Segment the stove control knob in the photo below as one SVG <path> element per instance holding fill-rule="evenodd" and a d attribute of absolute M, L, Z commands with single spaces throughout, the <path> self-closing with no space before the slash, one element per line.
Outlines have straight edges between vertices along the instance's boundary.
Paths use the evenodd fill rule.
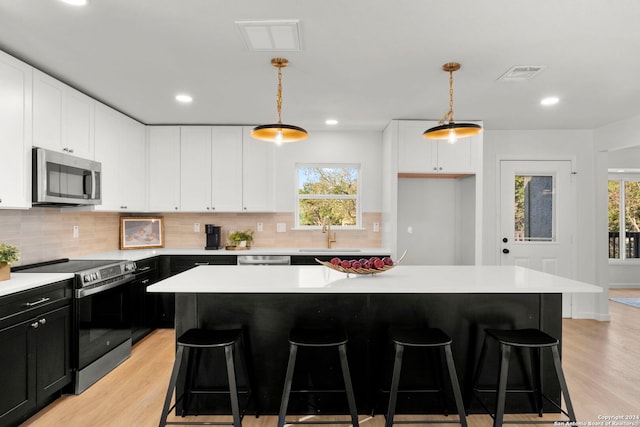
<path fill-rule="evenodd" d="M 92 273 L 92 280 L 96 280 L 98 278 L 98 274 L 96 273 Z"/>
<path fill-rule="evenodd" d="M 84 282 L 88 282 L 91 281 L 91 278 L 89 274 L 85 274 L 83 278 L 84 280 Z"/>

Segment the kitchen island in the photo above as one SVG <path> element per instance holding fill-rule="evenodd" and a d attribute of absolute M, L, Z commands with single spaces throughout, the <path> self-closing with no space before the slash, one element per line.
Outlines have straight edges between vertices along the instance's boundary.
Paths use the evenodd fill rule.
<path fill-rule="evenodd" d="M 383 411 L 385 398 L 377 391 L 388 388 L 393 348 L 389 338 L 390 329 L 405 326 L 428 326 L 441 328 L 453 338 L 453 352 L 463 392 L 468 394 L 472 375 L 486 327 L 519 328 L 539 328 L 560 339 L 562 334 L 562 293 L 595 293 L 603 291 L 600 287 L 520 267 L 492 266 L 401 266 L 374 276 L 349 276 L 322 266 L 200 266 L 149 286 L 148 292 L 168 292 L 176 294 L 176 336 L 193 327 L 212 328 L 241 327 L 245 330 L 247 345 L 255 375 L 261 414 L 274 414 L 278 411 L 288 352 L 288 332 L 293 327 L 342 326 L 349 336 L 348 353 L 359 412 Z M 314 379 L 316 386 L 328 385 L 339 376 L 338 364 L 330 353 L 325 357 L 304 359 L 301 354 L 300 364 L 318 365 L 325 375 Z M 560 402 L 560 392 L 553 375 L 549 358 L 545 358 L 545 382 L 552 400 Z M 408 381 L 421 375 L 425 359 L 420 355 L 406 360 Z M 305 398 L 291 401 L 290 413 L 314 413 L 315 400 Z M 508 412 L 531 412 L 528 398 L 522 394 L 509 399 Z M 229 409 L 202 396 L 198 403 L 200 413 L 226 413 Z M 341 411 L 344 396 L 322 398 L 320 407 Z M 199 377 L 204 385 L 212 372 L 205 361 L 200 361 L 203 372 Z M 519 358 L 514 358 L 516 365 L 512 371 L 514 382 L 524 383 L 518 364 Z M 399 410 L 409 412 L 424 406 L 424 402 L 417 406 L 413 399 Z M 480 380 L 490 385 L 497 375 L 494 367 Z M 434 398 L 429 410 L 442 411 Z M 480 410 L 476 402 L 469 412 Z M 246 375 L 241 372 L 239 382 L 243 382 Z M 489 357 L 497 357 L 497 353 L 490 353 Z"/>

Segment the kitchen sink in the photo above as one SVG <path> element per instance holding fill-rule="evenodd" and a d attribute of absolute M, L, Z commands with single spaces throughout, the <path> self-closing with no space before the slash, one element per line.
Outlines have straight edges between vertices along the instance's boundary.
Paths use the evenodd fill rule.
<path fill-rule="evenodd" d="M 361 252 L 361 250 L 359 249 L 351 249 L 329 248 L 312 248 L 306 249 L 299 249 L 299 252 L 310 253 L 346 253 Z"/>

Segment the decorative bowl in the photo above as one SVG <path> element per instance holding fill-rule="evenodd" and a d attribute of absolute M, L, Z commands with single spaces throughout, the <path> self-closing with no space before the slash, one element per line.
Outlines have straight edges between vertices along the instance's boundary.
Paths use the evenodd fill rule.
<path fill-rule="evenodd" d="M 386 265 L 380 268 L 345 268 L 339 265 L 335 265 L 330 263 L 326 261 L 322 261 L 315 258 L 315 261 L 322 265 L 334 270 L 345 273 L 349 274 L 366 275 L 373 275 L 387 271 L 391 270 L 400 263 L 408 251 L 405 250 L 402 256 L 392 265 Z"/>

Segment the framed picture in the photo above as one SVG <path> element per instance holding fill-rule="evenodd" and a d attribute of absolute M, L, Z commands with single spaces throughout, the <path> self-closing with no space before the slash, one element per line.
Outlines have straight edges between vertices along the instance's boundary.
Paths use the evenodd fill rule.
<path fill-rule="evenodd" d="M 164 246 L 164 232 L 163 217 L 120 217 L 120 249 L 160 248 Z"/>

